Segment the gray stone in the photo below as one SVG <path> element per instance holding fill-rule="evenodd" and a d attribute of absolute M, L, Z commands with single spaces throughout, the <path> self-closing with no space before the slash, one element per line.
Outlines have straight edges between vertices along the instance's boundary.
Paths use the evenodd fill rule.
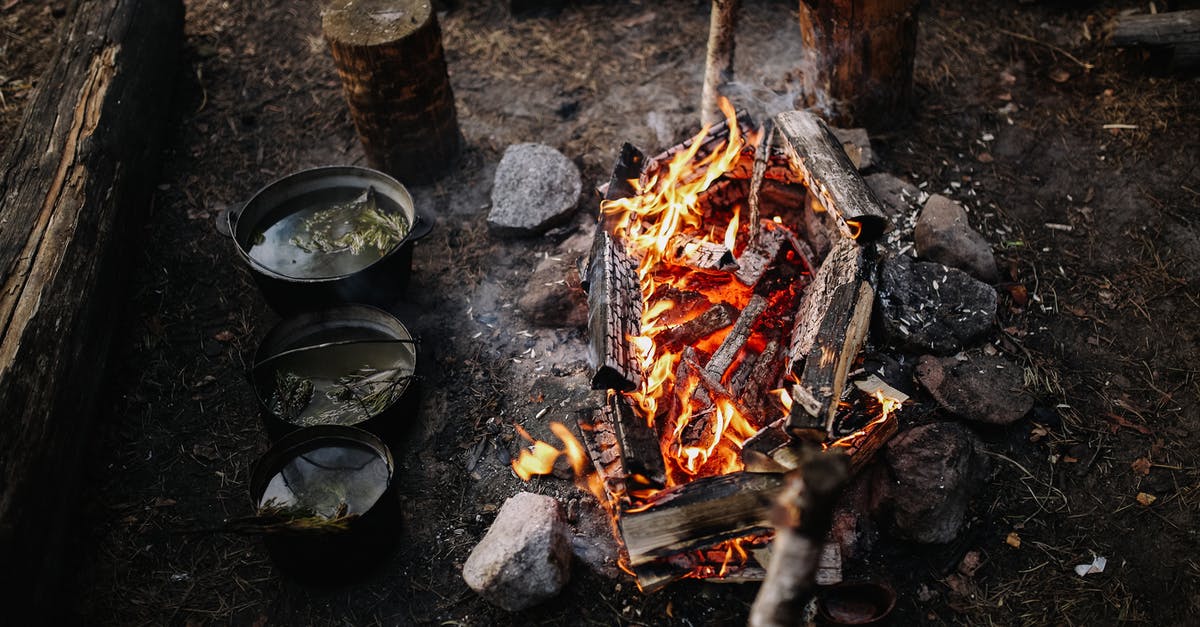
<path fill-rule="evenodd" d="M 520 236 L 540 234 L 567 221 L 578 204 L 582 187 L 580 174 L 576 165 L 555 149 L 541 144 L 525 143 L 508 146 L 496 169 L 491 196 L 492 208 L 487 219 L 489 225 L 496 234 Z"/>
<path fill-rule="evenodd" d="M 919 426 L 897 435 L 886 447 L 884 456 L 890 475 L 885 491 L 885 501 L 896 530 L 901 537 L 923 543 L 948 543 L 959 534 L 970 498 L 981 485 L 985 467 L 981 455 L 976 453 L 974 438 L 959 424 L 942 422 Z"/>
<path fill-rule="evenodd" d="M 944 409 L 965 419 L 988 424 L 1009 425 L 1020 419 L 1033 408 L 1033 398 L 1024 391 L 1024 379 L 1022 369 L 1001 356 L 990 356 L 980 353 L 974 353 L 962 360 L 956 357 L 941 358 L 930 355 L 921 356 L 916 368 L 917 378 Z"/>
<path fill-rule="evenodd" d="M 888 341 L 901 348 L 916 353 L 953 354 L 990 332 L 996 311 L 996 292 L 991 286 L 975 279 L 963 272 L 934 262 L 917 262 L 902 254 L 885 262 L 880 274 L 876 312 L 880 326 Z"/>
<path fill-rule="evenodd" d="M 916 224 L 914 234 L 916 251 L 918 256 L 962 270 L 978 279 L 990 283 L 999 282 L 999 275 L 991 246 L 984 237 L 969 225 L 966 212 L 959 203 L 940 195 L 933 195 L 927 200 Z"/>
<path fill-rule="evenodd" d="M 883 208 L 890 218 L 894 219 L 898 216 L 904 216 L 909 215 L 917 204 L 920 191 L 917 187 L 889 173 L 876 173 L 864 177 L 865 181 L 883 204 Z"/>
<path fill-rule="evenodd" d="M 842 144 L 844 150 L 856 168 L 861 171 L 870 168 L 874 163 L 874 154 L 870 142 L 869 134 L 865 128 L 852 128 L 848 129 L 832 128 L 832 132 Z"/>
<path fill-rule="evenodd" d="M 505 502 L 488 532 L 472 552 L 463 567 L 463 579 L 475 591 L 491 603 L 509 611 L 520 611 L 558 595 L 569 579 L 572 550 L 570 537 L 558 502 L 551 497 L 522 491 Z"/>
<path fill-rule="evenodd" d="M 523 293 L 518 302 L 518 308 L 531 323 L 544 327 L 579 327 L 586 326 L 588 317 L 587 294 L 581 289 L 580 278 L 577 267 L 565 258 L 552 258 L 544 258 L 537 266 L 524 288 Z"/>

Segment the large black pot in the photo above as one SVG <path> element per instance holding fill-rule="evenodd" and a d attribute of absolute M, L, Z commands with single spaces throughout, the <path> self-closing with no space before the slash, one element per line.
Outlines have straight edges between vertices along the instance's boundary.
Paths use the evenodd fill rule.
<path fill-rule="evenodd" d="M 351 427 L 326 426 L 301 429 L 282 438 L 257 461 L 250 474 L 250 490 L 254 509 L 264 516 L 264 506 L 269 499 L 273 505 L 286 505 L 296 518 L 279 518 L 290 522 L 274 524 L 263 536 L 268 552 L 283 573 L 301 582 L 318 585 L 342 584 L 362 578 L 377 569 L 396 547 L 399 537 L 400 505 L 393 483 L 395 476 L 394 460 L 387 446 L 373 434 Z M 340 526 L 329 525 L 329 518 L 337 519 L 343 516 Z"/>
<path fill-rule="evenodd" d="M 418 358 L 418 341 L 398 318 L 375 307 L 351 304 L 297 314 L 282 321 L 270 330 L 258 346 L 250 377 L 268 433 L 274 440 L 301 427 L 323 424 L 337 424 L 365 429 L 392 443 L 398 442 L 418 410 L 419 395 L 415 377 Z M 365 365 L 387 374 L 382 383 L 365 389 L 381 394 L 369 409 L 355 402 L 341 404 L 327 395 L 343 390 L 335 381 L 353 373 Z M 274 400 L 280 374 L 295 374 L 310 382 L 317 389 L 307 396 L 302 409 L 286 416 L 278 413 Z M 321 419 L 319 415 L 330 410 L 332 418 Z"/>
<path fill-rule="evenodd" d="M 403 185 L 384 173 L 356 166 L 328 166 L 301 171 L 272 182 L 254 195 L 243 207 L 229 210 L 224 218 L 238 254 L 249 267 L 268 304 L 281 314 L 312 310 L 340 303 L 361 303 L 387 307 L 398 302 L 410 279 L 413 245 L 431 230 L 432 223 L 416 211 L 411 195 Z M 369 189 L 374 188 L 380 210 L 403 216 L 408 226 L 408 233 L 386 253 L 370 263 L 345 260 L 308 264 L 315 257 L 299 247 L 290 247 L 283 241 L 269 248 L 276 252 L 268 263 L 250 252 L 270 227 L 313 207 L 352 202 Z M 334 259 L 331 254 L 322 259 Z"/>

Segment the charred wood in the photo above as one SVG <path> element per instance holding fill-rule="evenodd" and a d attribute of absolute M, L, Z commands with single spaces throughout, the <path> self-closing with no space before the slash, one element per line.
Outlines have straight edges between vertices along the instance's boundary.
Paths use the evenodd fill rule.
<path fill-rule="evenodd" d="M 723 302 L 714 305 L 700 315 L 680 324 L 670 327 L 655 337 L 657 343 L 665 349 L 672 352 L 694 344 L 718 331 L 726 328 L 733 324 L 738 314 L 737 308 L 728 303 Z"/>
<path fill-rule="evenodd" d="M 845 236 L 867 242 L 875 240 L 887 229 L 889 222 L 880 202 L 858 173 L 836 137 L 824 122 L 808 112 L 793 111 L 778 115 L 775 120 L 780 135 L 793 165 L 799 169 L 811 195 L 815 195 Z"/>
<path fill-rule="evenodd" d="M 1200 10 L 1185 10 L 1146 15 L 1129 15 L 1119 17 L 1109 40 L 1110 45 L 1121 47 L 1142 46 L 1152 49 L 1170 50 L 1172 54 L 1171 60 L 1176 68 L 1185 69 L 1200 66 Z"/>
<path fill-rule="evenodd" d="M 627 254 L 619 241 L 603 229 L 597 228 L 589 267 L 588 298 L 589 362 L 594 369 L 592 389 L 613 389 L 630 392 L 640 384 L 641 374 L 633 348 L 628 338 L 640 335 L 641 295 L 633 261 Z"/>
<path fill-rule="evenodd" d="M 624 395 L 610 390 L 604 410 L 606 418 L 616 424 L 616 433 L 620 444 L 621 454 L 628 489 L 662 488 L 666 482 L 665 466 L 656 431 L 640 416 L 636 413 Z"/>
<path fill-rule="evenodd" d="M 700 145 L 696 149 L 694 160 L 699 160 L 711 154 L 727 142 L 730 136 L 730 130 L 728 120 L 722 120 L 710 126 L 708 132 L 699 138 Z M 678 154 L 688 150 L 694 145 L 696 138 L 693 137 L 667 149 L 648 160 L 642 172 L 643 183 L 651 176 L 657 173 Z M 746 111 L 738 110 L 735 118 L 739 131 L 743 133 L 754 128 L 756 124 Z M 747 175 L 736 178 L 749 178 Z"/>
<path fill-rule="evenodd" d="M 739 282 L 745 285 L 752 286 L 756 284 L 773 264 L 777 263 L 780 252 L 788 238 L 782 230 L 775 227 L 774 223 L 767 221 L 763 232 L 755 239 L 751 241 L 738 259 L 738 269 L 735 275 Z"/>
<path fill-rule="evenodd" d="M 754 325 L 768 305 L 768 299 L 760 294 L 755 294 L 742 311 L 733 327 L 703 369 L 718 381 L 724 380 L 726 370 L 732 365 L 737 354 L 747 342 L 751 334 Z"/>
<path fill-rule="evenodd" d="M 748 242 L 751 247 L 756 243 L 760 228 L 759 220 L 760 212 L 760 196 L 766 170 L 773 143 L 775 130 L 773 121 L 769 120 L 762 127 L 761 137 L 755 155 L 753 170 L 749 188 L 747 201 L 749 209 L 749 235 Z"/>
<path fill-rule="evenodd" d="M 681 234 L 673 237 L 668 244 L 668 251 L 667 260 L 675 264 L 699 271 L 710 272 L 730 272 L 738 269 L 739 265 L 732 252 L 724 245 L 715 243 L 696 237 Z"/>

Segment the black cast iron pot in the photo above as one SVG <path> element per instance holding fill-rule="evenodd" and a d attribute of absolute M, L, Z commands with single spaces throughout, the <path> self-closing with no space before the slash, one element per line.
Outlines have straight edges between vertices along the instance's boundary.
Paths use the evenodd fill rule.
<path fill-rule="evenodd" d="M 432 223 L 416 211 L 411 195 L 403 185 L 384 173 L 356 166 L 327 166 L 301 171 L 276 180 L 260 190 L 243 207 L 226 211 L 226 225 L 239 255 L 249 267 L 268 304 L 281 315 L 312 310 L 340 303 L 362 303 L 385 307 L 395 304 L 401 297 L 410 277 L 414 243 L 431 231 Z M 317 208 L 350 203 L 363 196 L 369 188 L 381 212 L 397 216 L 407 223 L 407 234 L 387 251 L 374 251 L 372 255 L 313 253 L 293 244 L 294 240 L 285 227 Z"/>

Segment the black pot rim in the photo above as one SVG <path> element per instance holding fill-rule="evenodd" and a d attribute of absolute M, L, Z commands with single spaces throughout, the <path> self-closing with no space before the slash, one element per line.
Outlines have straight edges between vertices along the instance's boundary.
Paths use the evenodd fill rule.
<path fill-rule="evenodd" d="M 251 469 L 249 484 L 249 489 L 252 507 L 257 510 L 262 494 L 270 480 L 286 460 L 294 457 L 293 451 L 303 446 L 310 446 L 323 441 L 349 443 L 368 446 L 384 459 L 388 472 L 385 489 L 380 497 L 359 516 L 364 516 L 376 507 L 389 491 L 395 479 L 395 462 L 389 447 L 377 436 L 365 430 L 355 427 L 339 425 L 320 425 L 300 428 L 282 437 L 257 459 Z"/>

